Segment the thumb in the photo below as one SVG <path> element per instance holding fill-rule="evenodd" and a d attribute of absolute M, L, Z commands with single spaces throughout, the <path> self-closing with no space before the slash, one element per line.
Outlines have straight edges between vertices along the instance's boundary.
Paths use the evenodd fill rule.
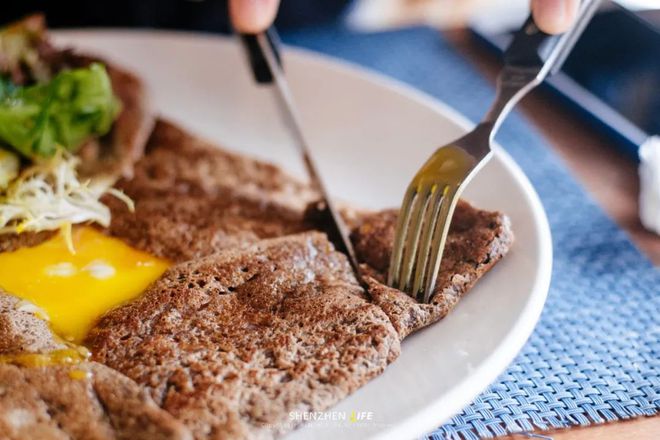
<path fill-rule="evenodd" d="M 229 13 L 232 24 L 237 31 L 245 33 L 257 33 L 263 31 L 271 25 L 275 18 L 279 4 L 279 0 L 229 0 Z"/>
<path fill-rule="evenodd" d="M 534 20 L 538 27 L 543 31 L 547 33 L 553 34 L 565 32 L 572 24 L 576 17 L 579 5 L 579 0 L 531 0 L 531 7 Z"/>

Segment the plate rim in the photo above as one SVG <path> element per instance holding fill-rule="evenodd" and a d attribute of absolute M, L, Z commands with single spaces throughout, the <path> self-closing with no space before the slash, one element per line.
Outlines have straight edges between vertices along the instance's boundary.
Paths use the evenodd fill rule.
<path fill-rule="evenodd" d="M 480 364 L 463 381 L 435 399 L 418 412 L 396 424 L 374 433 L 367 434 L 367 438 L 383 440 L 387 439 L 416 438 L 438 428 L 463 409 L 503 372 L 527 342 L 540 318 L 549 290 L 552 272 L 553 254 L 551 232 L 548 219 L 538 194 L 524 172 L 507 151 L 496 141 L 492 160 L 499 160 L 520 187 L 531 208 L 532 220 L 539 237 L 539 271 L 522 313 L 505 337 Z M 409 84 L 357 63 L 309 49 L 286 44 L 284 50 L 284 56 L 295 56 L 299 61 L 320 63 L 323 68 L 371 82 L 386 90 L 427 108 L 440 117 L 448 119 L 466 133 L 476 124 L 448 104 Z M 196 31 L 93 27 L 89 28 L 70 28 L 53 30 L 52 34 L 57 38 L 75 39 L 85 35 L 108 36 L 124 38 L 170 38 L 221 42 L 233 45 L 229 36 Z M 305 427 L 301 425 L 293 431 Z"/>

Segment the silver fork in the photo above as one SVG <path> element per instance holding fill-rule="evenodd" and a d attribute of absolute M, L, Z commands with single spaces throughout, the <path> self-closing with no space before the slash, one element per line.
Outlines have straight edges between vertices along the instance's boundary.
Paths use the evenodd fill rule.
<path fill-rule="evenodd" d="M 482 120 L 471 132 L 440 148 L 431 156 L 414 177 L 408 187 L 399 213 L 388 275 L 388 284 L 407 293 L 421 302 L 428 303 L 432 297 L 453 212 L 460 195 L 467 184 L 492 155 L 491 143 L 501 123 L 518 101 L 548 76 L 556 72 L 561 66 L 599 5 L 600 0 L 583 0 L 576 21 L 566 33 L 559 35 L 548 35 L 539 30 L 531 16 L 515 34 L 511 43 L 505 52 L 503 68 L 498 78 L 496 99 Z"/>

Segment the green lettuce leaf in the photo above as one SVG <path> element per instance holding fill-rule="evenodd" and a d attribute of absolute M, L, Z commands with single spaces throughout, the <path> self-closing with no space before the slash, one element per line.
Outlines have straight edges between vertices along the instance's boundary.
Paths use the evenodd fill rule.
<path fill-rule="evenodd" d="M 73 153 L 88 139 L 106 134 L 119 112 L 120 104 L 114 95 L 109 77 L 103 65 L 96 63 L 88 67 L 63 71 L 56 75 L 51 81 L 23 87 L 14 85 L 8 80 L 0 81 L 0 142 L 27 158 L 52 157 L 60 146 Z"/>

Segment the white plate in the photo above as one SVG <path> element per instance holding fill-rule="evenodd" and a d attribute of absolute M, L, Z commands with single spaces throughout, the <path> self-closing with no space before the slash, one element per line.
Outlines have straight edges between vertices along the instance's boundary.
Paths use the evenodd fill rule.
<path fill-rule="evenodd" d="M 537 195 L 520 169 L 504 151 L 500 149 L 467 189 L 465 197 L 480 207 L 502 211 L 511 216 L 516 242 L 510 254 L 479 282 L 446 319 L 415 334 L 404 341 L 401 356 L 380 376 L 334 407 L 334 418 L 355 412 L 371 412 L 373 420 L 355 423 L 349 421 L 311 424 L 290 434 L 289 439 L 311 438 L 320 439 L 411 438 L 432 430 L 460 410 L 501 373 L 526 341 L 540 315 L 549 285 L 552 253 L 548 222 Z M 409 87 L 345 63 L 300 50 L 286 51 L 286 69 L 303 115 L 306 132 L 332 194 L 371 209 L 398 205 L 410 177 L 436 147 L 465 132 L 468 123 L 452 109 Z M 277 117 L 270 89 L 254 87 L 238 45 L 226 38 L 176 33 L 121 31 L 74 31 L 57 33 L 57 38 L 94 51 L 135 70 L 144 77 L 153 91 L 156 108 L 165 115 L 226 147 L 277 162 L 292 172 L 302 175 L 302 167 Z"/>

